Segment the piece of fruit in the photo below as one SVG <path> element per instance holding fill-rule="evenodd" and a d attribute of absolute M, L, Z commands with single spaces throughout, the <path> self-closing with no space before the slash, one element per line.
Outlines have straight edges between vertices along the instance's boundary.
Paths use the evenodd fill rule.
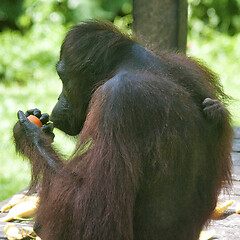
<path fill-rule="evenodd" d="M 22 239 L 22 235 L 21 235 L 20 231 L 15 224 L 11 223 L 10 223 L 6 225 L 4 229 L 4 231 L 6 235 L 9 240 L 13 240 Z"/>
<path fill-rule="evenodd" d="M 34 233 L 33 227 L 23 226 L 22 229 L 21 233 L 24 239 L 25 238 L 29 237 L 32 238 L 36 238 L 37 237 L 35 231 Z"/>
<path fill-rule="evenodd" d="M 6 210 L 10 209 L 16 205 L 22 202 L 26 201 L 30 201 L 37 202 L 39 201 L 39 197 L 34 195 L 29 196 L 27 195 L 21 194 L 17 194 L 13 196 L 7 204 L 3 205 L 1 209 L 0 210 L 1 212 L 5 212 Z"/>
<path fill-rule="evenodd" d="M 202 231 L 199 237 L 199 240 L 207 240 L 212 238 L 215 233 L 215 230 L 211 230 L 207 231 Z"/>
<path fill-rule="evenodd" d="M 240 214 L 240 204 L 239 202 L 236 206 L 236 213 L 239 214 Z"/>
<path fill-rule="evenodd" d="M 8 203 L 2 206 L 2 208 L 0 210 L 1 212 L 5 212 L 7 210 L 11 208 L 17 204 L 23 201 L 24 201 L 26 196 L 22 194 L 16 194 L 18 195 L 14 195 Z"/>
<path fill-rule="evenodd" d="M 30 119 L 28 120 L 40 127 L 42 127 L 42 123 L 41 123 L 40 119 L 33 115 L 31 115 L 26 118 Z"/>
<path fill-rule="evenodd" d="M 14 219 L 15 218 L 29 218 L 33 217 L 35 212 L 38 205 L 38 197 L 33 196 L 27 200 L 20 202 L 11 208 L 8 214 L 4 217 L 0 219 L 0 222 L 6 222 Z"/>
<path fill-rule="evenodd" d="M 230 200 L 223 202 L 219 202 L 216 207 L 211 216 L 211 219 L 217 219 L 221 217 L 227 209 L 228 207 L 232 205 L 234 201 Z"/>

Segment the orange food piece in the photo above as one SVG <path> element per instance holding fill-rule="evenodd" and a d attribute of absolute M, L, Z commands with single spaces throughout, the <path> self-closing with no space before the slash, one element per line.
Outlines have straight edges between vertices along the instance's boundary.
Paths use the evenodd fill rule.
<path fill-rule="evenodd" d="M 40 119 L 33 115 L 31 115 L 26 118 L 30 119 L 28 120 L 40 127 L 42 127 L 42 123 L 41 123 Z"/>
<path fill-rule="evenodd" d="M 228 200 L 224 202 L 218 202 L 216 207 L 211 215 L 211 219 L 218 219 L 224 214 L 228 207 L 232 205 L 233 203 L 233 201 L 232 200 Z"/>

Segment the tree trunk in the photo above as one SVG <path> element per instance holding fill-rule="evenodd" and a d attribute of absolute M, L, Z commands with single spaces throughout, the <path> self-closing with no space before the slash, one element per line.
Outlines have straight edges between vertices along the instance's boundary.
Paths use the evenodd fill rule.
<path fill-rule="evenodd" d="M 187 29 L 187 0 L 133 0 L 133 30 L 134 34 L 142 45 L 152 44 L 159 50 L 164 50 L 168 49 L 171 50 L 184 52 L 186 51 Z"/>

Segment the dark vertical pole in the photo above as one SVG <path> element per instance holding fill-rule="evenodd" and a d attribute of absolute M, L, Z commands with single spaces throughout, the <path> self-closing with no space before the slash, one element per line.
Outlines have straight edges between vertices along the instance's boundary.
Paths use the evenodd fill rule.
<path fill-rule="evenodd" d="M 186 51 L 187 29 L 187 0 L 133 0 L 133 31 L 135 36 L 139 39 L 142 44 L 152 44 L 160 50 L 164 50 L 168 49 L 171 50 L 184 52 Z"/>

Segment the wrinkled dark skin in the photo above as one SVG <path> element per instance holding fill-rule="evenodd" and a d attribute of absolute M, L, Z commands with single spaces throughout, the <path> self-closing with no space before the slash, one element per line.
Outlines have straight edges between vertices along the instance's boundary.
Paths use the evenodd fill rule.
<path fill-rule="evenodd" d="M 49 121 L 49 116 L 47 113 L 41 114 L 41 111 L 38 109 L 29 109 L 31 110 L 27 110 L 25 114 L 20 110 L 18 111 L 17 116 L 19 120 L 19 122 L 23 129 L 27 137 L 32 139 L 34 142 L 38 139 L 40 135 L 44 133 L 52 137 L 53 140 L 54 138 L 53 127 L 53 123 L 48 123 Z M 27 117 L 31 115 L 33 115 L 39 118 L 43 126 L 40 128 L 35 124 L 29 121 Z"/>
<path fill-rule="evenodd" d="M 45 149 L 45 148 L 42 143 L 46 138 L 46 143 L 49 144 L 53 143 L 54 138 L 53 127 L 53 123 L 49 122 L 49 116 L 47 113 L 41 114 L 41 111 L 38 109 L 29 109 L 31 110 L 27 110 L 25 114 L 20 110 L 18 111 L 17 116 L 19 120 L 14 127 L 14 134 L 15 140 L 19 139 L 16 143 L 16 147 L 19 152 L 23 153 L 25 150 L 25 145 L 28 144 L 33 147 L 35 146 L 38 152 L 39 156 L 43 157 L 47 161 L 49 166 L 51 166 L 51 167 L 54 172 L 58 170 L 58 166 L 56 165 L 54 160 L 48 154 Z M 33 115 L 39 118 L 43 125 L 44 126 L 40 127 L 28 120 L 28 115 Z M 32 153 L 27 153 L 30 154 Z"/>
<path fill-rule="evenodd" d="M 203 112 L 206 118 L 210 121 L 215 124 L 217 124 L 220 119 L 226 114 L 226 110 L 222 103 L 220 101 L 209 98 L 207 98 L 203 101 L 202 106 L 203 104 Z"/>

